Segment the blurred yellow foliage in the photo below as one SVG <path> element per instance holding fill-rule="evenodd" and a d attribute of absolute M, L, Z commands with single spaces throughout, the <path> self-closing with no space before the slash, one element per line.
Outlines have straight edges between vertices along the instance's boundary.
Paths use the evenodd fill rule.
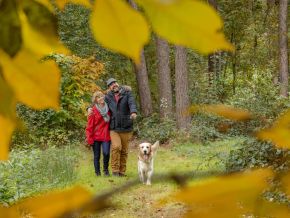
<path fill-rule="evenodd" d="M 51 61 L 43 62 L 44 63 L 39 62 L 32 52 L 26 49 L 22 49 L 16 56 L 16 57 L 12 59 L 7 55 L 3 52 L 0 51 L 0 55 L 1 59 L 0 62 L 4 69 L 3 72 L 5 79 L 13 89 L 15 93 L 17 100 L 33 108 L 38 109 L 50 108 L 58 109 L 59 105 L 59 88 L 60 76 L 58 68 L 55 63 Z"/>
<path fill-rule="evenodd" d="M 288 172 L 287 174 L 283 176 L 282 181 L 283 188 L 284 186 L 285 188 L 286 193 L 289 197 L 290 195 L 290 173 Z"/>
<path fill-rule="evenodd" d="M 216 104 L 218 105 L 196 105 L 192 106 L 188 109 L 188 113 L 192 113 L 201 112 L 211 113 L 229 119 L 236 121 L 243 121 L 248 120 L 252 118 L 252 114 L 249 111 L 232 107 L 220 104 Z"/>
<path fill-rule="evenodd" d="M 255 212 L 257 212 L 254 214 L 258 215 L 255 217 L 263 217 L 280 218 L 286 218 L 290 217 L 290 208 L 285 205 L 286 204 L 281 204 L 274 202 L 262 201 L 261 203 Z"/>
<path fill-rule="evenodd" d="M 6 117 L 0 115 L 0 125 L 1 129 L 0 134 L 0 161 L 2 160 L 6 160 L 8 159 L 9 147 L 10 140 L 16 124 L 15 125 L 14 121 Z"/>
<path fill-rule="evenodd" d="M 68 190 L 51 192 L 40 196 L 27 199 L 21 202 L 14 206 L 15 210 L 21 210 L 36 217 L 46 218 L 50 218 L 57 217 L 66 213 L 74 209 L 79 207 L 90 200 L 93 196 L 91 193 L 82 187 L 76 186 Z"/>
<path fill-rule="evenodd" d="M 144 17 L 124 1 L 122 0 L 99 0 L 95 2 L 95 3 L 91 17 L 90 22 L 91 27 L 95 38 L 101 45 L 108 48 L 121 53 L 127 56 L 132 58 L 136 63 L 140 63 L 140 57 L 141 51 L 143 47 L 149 40 L 149 28 Z"/>
<path fill-rule="evenodd" d="M 284 148 L 290 148 L 290 110 L 289 110 L 279 117 L 279 118 L 274 124 L 271 128 L 269 128 L 262 130 L 257 133 L 257 138 L 262 139 L 260 140 L 265 140 L 273 142 L 277 147 Z"/>
<path fill-rule="evenodd" d="M 253 171 L 231 174 L 215 178 L 204 180 L 199 184 L 184 188 L 173 196 L 178 201 L 184 202 L 191 207 L 186 214 L 187 217 L 217 217 L 223 218 L 226 217 L 237 217 L 248 214 L 256 214 L 259 210 L 259 206 L 262 206 L 261 194 L 268 185 L 267 181 L 273 177 L 273 173 L 268 169 L 261 169 Z"/>
<path fill-rule="evenodd" d="M 21 22 L 23 46 L 13 59 L 0 50 L 0 62 L 4 79 L 7 84 L 0 87 L 0 159 L 8 159 L 8 147 L 11 135 L 16 125 L 15 110 L 15 102 L 19 101 L 37 109 L 41 109 L 49 107 L 57 109 L 59 105 L 59 85 L 60 75 L 55 63 L 47 62 L 40 62 L 40 58 L 52 52 L 62 53 L 66 51 L 54 34 L 46 35 L 31 27 L 20 6 L 18 14 Z M 221 30 L 223 26 L 221 19 L 213 9 L 204 2 L 187 0 L 160 1 L 156 0 L 138 0 L 137 2 L 142 6 L 155 32 L 172 43 L 187 46 L 205 54 L 220 50 L 226 50 L 233 51 L 233 46 L 227 42 Z M 267 178 L 272 178 L 272 171 L 264 169 L 254 171 L 229 175 L 212 179 L 201 184 L 186 188 L 175 195 L 176 199 L 188 204 L 193 208 L 187 215 L 198 217 L 236 217 L 243 214 L 259 212 L 260 193 L 267 187 Z M 150 35 L 147 21 L 142 14 L 132 8 L 126 1 L 118 0 L 96 0 L 92 8 L 89 0 L 56 0 L 55 2 L 62 10 L 67 2 L 81 4 L 92 9 L 92 14 L 90 22 L 96 40 L 104 46 L 132 58 L 136 63 L 140 63 L 140 51 L 148 41 Z M 19 208 L 37 217 L 56 217 L 81 207 L 87 202 L 92 201 L 93 195 L 80 187 L 76 187 L 70 190 L 49 193 L 41 196 L 25 200 L 14 207 L 8 208 L 0 207 L 1 215 L 7 217 L 19 217 Z M 93 91 L 97 88 L 91 81 L 97 78 L 103 69 L 103 65 L 97 62 L 93 58 L 83 59 L 73 56 L 75 74 L 72 76 L 88 90 Z M 271 140 L 278 146 L 289 148 L 290 138 L 289 124 L 290 118 L 290 110 L 282 116 L 272 128 L 264 130 L 258 133 L 259 139 Z M 219 115 L 232 120 L 240 121 L 249 119 L 253 116 L 247 111 L 238 109 L 223 105 L 208 105 L 191 107 L 189 112 L 203 111 Z M 264 204 L 262 212 L 271 210 L 283 218 L 286 211 L 284 207 L 280 210 L 273 204 Z M 35 0 L 52 10 L 53 10 L 49 0 Z M 289 195 L 289 174 L 283 180 Z M 1 106 L 8 101 L 7 107 Z"/>
<path fill-rule="evenodd" d="M 55 0 L 56 5 L 62 10 L 63 10 L 66 4 L 69 3 L 77 4 L 82 5 L 87 7 L 91 7 L 90 0 Z M 38 2 L 42 4 L 47 7 L 50 11 L 53 11 L 53 6 L 52 8 L 51 1 L 49 0 L 35 0 Z"/>
<path fill-rule="evenodd" d="M 232 45 L 227 41 L 222 31 L 223 23 L 216 11 L 207 4 L 201 1 L 183 0 L 164 1 L 150 0 L 139 0 L 137 1 L 144 9 L 146 14 L 152 25 L 153 30 L 159 35 L 174 44 L 186 46 L 196 50 L 204 54 L 208 54 L 216 51 L 217 50 L 224 50 L 233 51 L 234 49 Z"/>
<path fill-rule="evenodd" d="M 20 10 L 19 14 L 22 27 L 22 37 L 23 43 L 22 48 L 13 59 L 0 49 L 0 63 L 2 67 L 2 73 L 5 81 L 13 91 L 13 98 L 17 101 L 26 104 L 31 107 L 37 109 L 51 108 L 58 109 L 59 105 L 59 88 L 60 76 L 59 69 L 53 61 L 40 62 L 40 58 L 52 52 L 63 52 L 67 50 L 61 45 L 56 36 L 47 38 L 39 32 L 29 25 L 26 15 Z M 1 118 L 1 138 L 2 138 L 0 146 L 0 159 L 3 160 L 7 159 L 8 155 L 8 150 L 11 134 L 16 126 L 14 117 Z M 15 114 L 15 107 L 13 108 L 7 105 L 10 114 Z M 10 92 L 3 92 L 4 94 L 8 96 Z M 2 102 L 3 97 L 1 99 L 1 105 L 5 102 Z"/>
<path fill-rule="evenodd" d="M 56 0 L 56 2 L 57 6 L 61 9 L 63 9 L 67 3 L 70 3 L 82 5 L 88 7 L 88 8 L 91 7 L 90 0 Z"/>
<path fill-rule="evenodd" d="M 18 217 L 20 218 L 21 217 L 19 213 L 15 208 L 11 207 L 9 208 L 0 206 L 0 213 L 1 217 L 6 218 L 18 218 Z"/>
<path fill-rule="evenodd" d="M 52 53 L 69 53 L 69 51 L 63 46 L 59 40 L 58 36 L 56 36 L 54 31 L 51 28 L 52 33 L 46 32 L 44 33 L 30 25 L 27 17 L 23 11 L 19 10 L 19 17 L 21 22 L 22 38 L 23 43 L 22 44 L 22 48 L 28 49 L 30 51 L 35 55 L 37 59 L 41 58 L 45 55 Z"/>
<path fill-rule="evenodd" d="M 227 41 L 222 31 L 223 23 L 216 11 L 206 3 L 201 1 L 183 0 L 166 1 L 150 0 L 135 0 L 144 9 L 151 26 L 152 24 L 153 31 L 170 42 L 174 44 L 186 46 L 196 50 L 204 54 L 208 54 L 220 50 L 234 51 L 234 47 Z M 119 52 L 133 59 L 138 64 L 140 61 L 140 53 L 143 47 L 149 40 L 150 35 L 148 23 L 142 13 L 138 12 L 130 6 L 128 2 L 121 0 L 99 0 L 94 2 L 92 7 L 89 0 L 56 0 L 57 6 L 62 10 L 66 3 L 80 4 L 93 9 L 90 21 L 91 27 L 95 38 L 100 44 L 114 51 Z M 50 9 L 49 0 L 36 0 Z"/>

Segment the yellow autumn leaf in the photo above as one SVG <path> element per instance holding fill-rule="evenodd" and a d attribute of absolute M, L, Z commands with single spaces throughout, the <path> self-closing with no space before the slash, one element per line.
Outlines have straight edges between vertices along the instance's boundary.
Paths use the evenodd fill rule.
<path fill-rule="evenodd" d="M 16 100 L 13 92 L 6 82 L 3 80 L 1 76 L 0 75 L 0 160 L 7 160 L 8 158 L 10 139 L 16 125 L 15 123 L 16 121 L 16 114 L 15 110 L 16 104 Z M 0 74 L 1 75 L 1 71 Z"/>
<path fill-rule="evenodd" d="M 92 29 L 94 37 L 101 45 L 114 51 L 119 52 L 133 59 L 136 63 L 140 63 L 140 55 L 142 47 L 149 41 L 149 29 L 146 21 L 143 16 L 131 7 L 123 0 L 96 0 L 94 6 L 93 11 L 90 20 L 90 25 Z"/>
<path fill-rule="evenodd" d="M 53 12 L 53 10 L 54 12 L 53 7 L 51 3 L 50 0 L 34 0 L 37 2 L 45 6 L 49 11 Z"/>
<path fill-rule="evenodd" d="M 285 148 L 290 148 L 290 109 L 283 114 L 283 115 L 279 117 L 272 127 L 260 131 L 256 133 L 257 139 L 270 141 L 278 147 Z"/>
<path fill-rule="evenodd" d="M 33 53 L 26 49 L 23 49 L 12 59 L 2 51 L 0 51 L 0 63 L 3 67 L 3 74 L 6 80 L 13 89 L 15 94 L 16 98 L 23 103 L 33 108 L 38 109 L 51 108 L 58 109 L 59 105 L 59 90 L 60 76 L 58 68 L 55 63 L 56 62 L 50 61 L 40 62 L 37 58 Z"/>
<path fill-rule="evenodd" d="M 69 3 L 82 5 L 87 7 L 91 7 L 90 0 L 55 0 L 56 5 L 62 10 L 63 10 L 66 4 Z M 38 2 L 42 4 L 47 7 L 50 11 L 53 11 L 53 8 L 50 0 L 35 0 Z"/>
<path fill-rule="evenodd" d="M 0 71 L 0 115 L 1 115 L 10 119 L 14 120 L 16 115 L 15 113 L 16 101 L 15 96 L 12 89 L 11 88 L 3 79 L 1 76 L 1 72 L 3 71 Z"/>
<path fill-rule="evenodd" d="M 19 213 L 17 212 L 15 208 L 8 208 L 0 206 L 0 213 L 1 217 L 6 218 L 16 218 L 20 217 L 19 218 L 21 217 Z"/>
<path fill-rule="evenodd" d="M 290 122 L 290 109 L 289 109 L 279 117 L 276 122 L 276 125 L 283 127 L 285 127 L 289 126 Z"/>
<path fill-rule="evenodd" d="M 215 178 L 209 179 L 193 186 L 184 188 L 178 193 L 174 195 L 175 199 L 190 205 L 191 209 L 187 214 L 188 217 L 236 217 L 240 216 L 244 213 L 253 213 L 260 195 L 267 186 L 267 180 L 272 177 L 273 173 L 268 169 L 260 169 L 255 171 L 232 174 Z"/>
<path fill-rule="evenodd" d="M 39 32 L 31 27 L 25 14 L 21 11 L 19 11 L 19 15 L 22 26 L 22 35 L 23 43 L 22 48 L 13 59 L 11 58 L 2 51 L 0 51 L 0 63 L 3 68 L 3 74 L 7 82 L 12 87 L 16 97 L 16 99 L 29 106 L 36 109 L 53 108 L 57 109 L 59 106 L 59 93 L 60 73 L 56 64 L 51 61 L 40 62 L 40 59 L 45 55 L 55 52 L 67 53 L 65 49 L 58 40 L 56 36 L 52 35 L 48 37 L 43 35 Z"/>
<path fill-rule="evenodd" d="M 26 16 L 22 11 L 19 11 L 19 15 L 21 23 L 22 35 L 23 45 L 22 47 L 29 50 L 35 54 L 37 58 L 41 58 L 45 55 L 47 55 L 53 53 L 62 53 L 66 54 L 69 53 L 67 49 L 63 46 L 58 38 L 55 34 L 54 32 L 49 35 L 45 35 L 35 29 L 30 25 Z"/>
<path fill-rule="evenodd" d="M 159 35 L 174 44 L 186 46 L 195 49 L 204 54 L 208 54 L 216 51 L 217 50 L 224 50 L 233 51 L 233 46 L 226 40 L 222 31 L 223 25 L 222 21 L 216 11 L 207 4 L 201 1 L 189 0 L 172 0 L 168 1 L 152 0 L 138 0 L 137 2 L 143 7 L 150 21 L 151 21 L 153 30 Z"/>
<path fill-rule="evenodd" d="M 256 210 L 256 217 L 262 217 L 285 218 L 289 218 L 290 216 L 290 209 L 287 204 L 283 204 L 275 202 L 271 202 L 263 201 Z"/>
<path fill-rule="evenodd" d="M 15 121 L 6 117 L 5 117 L 0 114 L 0 160 L 8 160 L 9 146 L 12 134 L 15 128 Z"/>
<path fill-rule="evenodd" d="M 287 174 L 282 177 L 282 183 L 283 187 L 286 191 L 286 193 L 289 197 L 290 195 L 290 172 L 287 173 Z"/>
<path fill-rule="evenodd" d="M 262 140 L 270 141 L 278 147 L 283 148 L 290 148 L 290 129 L 288 128 L 281 128 L 278 126 L 276 126 L 269 129 L 263 130 L 259 132 L 256 134 L 257 138 L 258 138 Z"/>
<path fill-rule="evenodd" d="M 77 4 L 85 6 L 89 8 L 91 7 L 90 0 L 56 0 L 56 2 L 57 6 L 61 9 L 65 9 L 64 8 L 67 3 Z"/>
<path fill-rule="evenodd" d="M 243 121 L 251 119 L 252 116 L 250 112 L 246 110 L 232 107 L 220 104 L 216 104 L 218 105 L 203 105 L 191 106 L 188 110 L 189 113 L 203 112 L 215 114 L 223 117 L 229 119 L 236 121 Z"/>
<path fill-rule="evenodd" d="M 59 217 L 65 213 L 75 209 L 90 201 L 93 196 L 90 192 L 79 186 L 74 187 L 68 190 L 52 192 L 36 197 L 30 198 L 23 201 L 18 204 L 19 208 L 23 209 L 29 213 L 31 213 L 33 217 L 50 218 Z"/>

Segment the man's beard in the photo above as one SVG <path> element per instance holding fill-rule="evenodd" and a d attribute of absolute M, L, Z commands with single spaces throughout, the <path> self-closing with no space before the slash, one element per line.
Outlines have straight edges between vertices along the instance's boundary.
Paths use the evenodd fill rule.
<path fill-rule="evenodd" d="M 117 88 L 113 88 L 113 92 L 116 94 L 119 93 L 120 89 L 119 91 L 119 87 L 115 87 Z"/>

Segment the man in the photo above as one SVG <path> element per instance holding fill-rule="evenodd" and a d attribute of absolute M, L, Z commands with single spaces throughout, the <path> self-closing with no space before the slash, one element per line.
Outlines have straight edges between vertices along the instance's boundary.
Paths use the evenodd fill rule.
<path fill-rule="evenodd" d="M 110 78 L 107 82 L 107 85 L 110 90 L 105 97 L 105 101 L 108 105 L 111 112 L 110 128 L 111 146 L 111 160 L 112 174 L 115 176 L 125 176 L 126 169 L 126 165 L 128 154 L 128 145 L 133 133 L 133 121 L 137 116 L 137 110 L 135 101 L 130 89 L 119 86 L 117 82 L 114 78 Z"/>

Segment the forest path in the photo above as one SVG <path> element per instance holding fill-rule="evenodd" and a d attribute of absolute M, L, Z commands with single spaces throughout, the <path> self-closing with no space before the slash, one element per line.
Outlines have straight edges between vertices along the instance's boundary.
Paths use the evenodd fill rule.
<path fill-rule="evenodd" d="M 197 171 L 224 170 L 225 162 L 230 150 L 235 149 L 236 140 L 226 140 L 212 143 L 205 146 L 197 144 L 180 144 L 173 146 L 160 147 L 155 158 L 154 165 L 154 174 L 163 173 Z M 181 217 L 186 210 L 183 204 L 177 203 L 171 203 L 167 205 L 158 205 L 158 200 L 170 195 L 174 191 L 179 188 L 171 182 L 154 182 L 150 187 L 142 184 L 135 186 L 124 192 L 116 195 L 112 197 L 112 203 L 118 206 L 109 209 L 93 217 L 142 217 Z M 78 182 L 88 188 L 95 193 L 100 193 L 103 191 L 117 187 L 127 181 L 138 177 L 137 166 L 137 155 L 138 151 L 136 147 L 131 146 L 129 153 L 127 165 L 127 177 L 96 177 L 94 173 L 93 162 L 93 152 L 86 149 L 81 149 L 81 160 L 78 166 Z M 191 181 L 195 182 L 196 180 Z"/>

